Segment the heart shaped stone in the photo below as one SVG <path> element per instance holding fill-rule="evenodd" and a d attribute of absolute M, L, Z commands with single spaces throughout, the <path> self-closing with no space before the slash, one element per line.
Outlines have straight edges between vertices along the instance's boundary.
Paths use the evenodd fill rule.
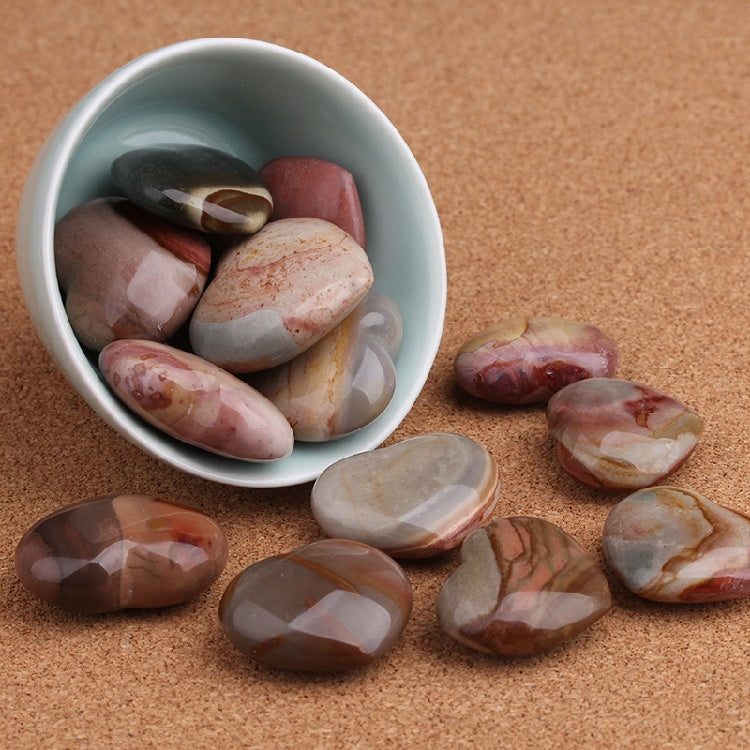
<path fill-rule="evenodd" d="M 324 470 L 313 486 L 311 500 L 313 515 L 328 536 L 354 539 L 382 549 L 392 556 L 402 558 L 422 558 L 436 555 L 458 546 L 466 536 L 489 518 L 497 502 L 499 493 L 498 470 L 494 460 L 482 445 L 464 436 L 451 433 L 435 433 L 415 437 L 390 446 L 341 459 Z"/>
<path fill-rule="evenodd" d="M 564 470 L 579 480 L 596 488 L 613 490 L 624 489 L 634 490 L 650 486 L 676 471 L 688 458 L 696 446 L 703 428 L 702 418 L 682 402 L 646 385 L 612 378 L 593 378 L 570 384 L 553 396 L 547 404 L 547 419 L 550 435 L 557 444 L 557 456 Z"/>
<path fill-rule="evenodd" d="M 225 253 L 218 265 L 215 277 L 206 289 L 191 318 L 190 339 L 193 350 L 200 356 L 233 372 L 246 373 L 273 367 L 290 360 L 313 345 L 342 321 L 363 299 L 373 281 L 372 269 L 364 250 L 345 232 L 326 220 L 309 219 L 284 219 L 268 223 L 264 228 Z"/>
<path fill-rule="evenodd" d="M 219 607 L 219 617 L 226 633 L 236 648 L 261 664 L 278 668 L 305 671 L 339 671 L 365 667 L 392 647 L 406 626 L 412 609 L 412 591 L 408 578 L 393 560 L 378 550 L 353 541 L 327 538 L 285 554 L 270 557 L 254 564 L 236 576 L 224 592 Z"/>
<path fill-rule="evenodd" d="M 494 402 L 506 404 L 522 404 L 546 402 L 551 395 L 571 383 L 585 378 L 613 376 L 619 361 L 618 350 L 613 341 L 593 325 L 555 318 L 517 317 L 496 323 L 465 342 L 459 350 L 454 363 L 454 373 L 459 385 L 473 395 Z"/>
<path fill-rule="evenodd" d="M 371 290 L 363 302 L 340 324 L 313 346 L 287 363 L 263 373 L 252 381 L 254 386 L 275 404 L 291 424 L 296 440 L 311 442 L 326 441 L 349 434 L 369 424 L 383 412 L 392 398 L 396 385 L 396 371 L 393 358 L 399 347 L 403 328 L 400 313 L 392 300 Z"/>
<path fill-rule="evenodd" d="M 607 612 L 611 605 L 611 596 L 606 578 L 589 556 L 572 537 L 553 524 L 542 519 L 526 517 L 510 517 L 496 520 L 467 537 L 461 548 L 461 564 L 440 590 L 437 602 L 437 614 L 442 628 L 457 641 L 477 650 L 504 655 L 526 655 L 548 649 L 577 636 Z"/>
<path fill-rule="evenodd" d="M 694 491 L 668 486 L 641 489 L 622 500 L 611 510 L 604 527 L 604 550 L 609 565 L 629 591 L 647 599 L 663 602 L 711 602 L 742 597 L 750 595 L 750 517 L 712 502 Z"/>

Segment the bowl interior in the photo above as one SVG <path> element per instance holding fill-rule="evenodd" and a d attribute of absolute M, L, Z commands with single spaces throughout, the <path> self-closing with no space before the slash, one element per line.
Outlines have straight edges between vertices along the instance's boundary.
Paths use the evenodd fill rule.
<path fill-rule="evenodd" d="M 439 345 L 445 305 L 445 264 L 439 219 L 423 175 L 406 144 L 386 117 L 361 91 L 332 70 L 306 56 L 267 43 L 240 39 L 210 39 L 179 43 L 138 58 L 109 76 L 82 100 L 52 134 L 29 179 L 19 219 L 19 268 L 31 312 L 43 340 L 61 367 L 91 406 L 120 433 L 156 456 L 184 470 L 206 478 L 240 486 L 286 486 L 310 480 L 336 459 L 377 446 L 395 429 L 411 407 L 425 381 Z M 69 329 L 54 275 L 52 237 L 55 222 L 75 206 L 94 197 L 117 194 L 110 177 L 111 161 L 132 148 L 175 142 L 204 144 L 234 154 L 258 169 L 271 158 L 286 155 L 316 156 L 336 162 L 352 171 L 360 194 L 367 235 L 367 251 L 374 270 L 375 288 L 394 299 L 404 317 L 404 338 L 396 363 L 399 382 L 390 405 L 377 420 L 351 436 L 321 444 L 296 443 L 292 456 L 275 463 L 255 464 L 219 457 L 172 440 L 131 415 L 111 394 Z M 30 270 L 29 256 L 40 253 L 39 270 Z"/>

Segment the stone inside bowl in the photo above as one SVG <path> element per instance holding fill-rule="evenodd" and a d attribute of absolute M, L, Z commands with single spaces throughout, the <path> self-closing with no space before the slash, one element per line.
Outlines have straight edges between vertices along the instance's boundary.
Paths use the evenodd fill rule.
<path fill-rule="evenodd" d="M 440 341 L 445 303 L 445 266 L 439 221 L 424 176 L 400 135 L 379 109 L 356 88 L 337 73 L 306 56 L 267 43 L 239 39 L 193 40 L 152 52 L 115 72 L 85 97 L 51 135 L 30 176 L 19 216 L 19 269 L 30 310 L 48 350 L 91 406 L 118 431 L 148 452 L 181 469 L 210 479 L 240 486 L 283 486 L 309 481 L 336 459 L 377 446 L 396 428 L 411 407 L 425 381 Z M 339 440 L 316 444 L 297 443 L 290 458 L 268 464 L 251 464 L 220 457 L 171 440 L 132 417 L 110 393 L 83 350 L 72 337 L 55 283 L 51 244 L 54 223 L 75 206 L 94 197 L 117 194 L 109 176 L 111 161 L 129 149 L 174 142 L 203 144 L 234 154 L 257 168 L 273 157 L 288 155 L 314 156 L 337 162 L 352 172 L 358 188 L 367 232 L 367 252 L 374 270 L 375 288 L 394 299 L 404 317 L 404 338 L 396 363 L 399 384 L 387 410 L 366 428 Z M 35 240 L 40 245 L 46 278 L 32 270 Z M 51 309 L 38 310 L 46 291 Z M 32 224 L 32 216 L 42 216 L 39 229 Z M 38 193 L 46 180 L 44 196 Z"/>

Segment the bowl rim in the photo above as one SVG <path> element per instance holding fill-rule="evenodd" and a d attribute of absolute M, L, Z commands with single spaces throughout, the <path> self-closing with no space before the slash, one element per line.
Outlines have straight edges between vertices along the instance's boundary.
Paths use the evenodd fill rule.
<path fill-rule="evenodd" d="M 306 54 L 266 41 L 236 37 L 207 37 L 179 41 L 139 55 L 113 71 L 86 93 L 57 123 L 43 144 L 27 177 L 19 209 L 16 232 L 16 260 L 25 301 L 38 335 L 48 352 L 71 384 L 95 412 L 120 435 L 148 454 L 184 472 L 213 481 L 234 486 L 260 488 L 293 486 L 314 480 L 329 464 L 347 455 L 375 448 L 394 432 L 409 412 L 426 383 L 442 339 L 447 297 L 447 276 L 443 235 L 437 210 L 426 179 L 410 148 L 391 121 L 364 92 L 338 72 Z M 85 354 L 70 327 L 57 280 L 52 247 L 56 211 L 62 186 L 72 156 L 105 107 L 128 88 L 165 63 L 179 65 L 198 55 L 244 53 L 274 54 L 297 63 L 327 77 L 368 110 L 368 115 L 378 118 L 379 126 L 389 132 L 408 159 L 412 177 L 419 182 L 430 218 L 431 250 L 438 271 L 436 287 L 430 295 L 439 301 L 425 345 L 429 360 L 409 386 L 385 425 L 377 426 L 377 420 L 364 428 L 371 437 L 363 447 L 340 451 L 320 466 L 267 474 L 253 472 L 252 468 L 265 465 L 236 461 L 248 467 L 246 478 L 228 477 L 222 470 L 195 465 L 188 445 L 173 440 L 143 423 L 119 404 Z M 37 186 L 43 173 L 45 189 L 40 191 Z"/>

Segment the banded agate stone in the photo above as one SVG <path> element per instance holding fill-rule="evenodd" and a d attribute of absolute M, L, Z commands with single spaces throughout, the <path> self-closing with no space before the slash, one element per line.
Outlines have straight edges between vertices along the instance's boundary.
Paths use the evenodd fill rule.
<path fill-rule="evenodd" d="M 250 386 L 222 369 L 194 355 L 164 344 L 140 340 L 124 340 L 114 342 L 103 349 L 99 356 L 99 366 L 101 373 L 116 395 L 131 410 L 150 424 L 176 439 L 220 455 L 247 461 L 270 461 L 286 457 L 293 449 L 293 432 L 285 418 L 271 402 Z"/>
<path fill-rule="evenodd" d="M 111 172 L 113 181 L 127 198 L 151 212 L 171 221 L 210 233 L 238 235 L 256 232 L 267 222 L 273 207 L 271 195 L 263 185 L 256 171 L 240 159 L 213 148 L 199 145 L 172 144 L 159 147 L 150 147 L 128 151 L 113 161 Z"/>
<path fill-rule="evenodd" d="M 385 410 L 393 395 L 396 385 L 396 370 L 393 359 L 399 347 L 403 328 L 399 310 L 390 299 L 371 290 L 363 302 L 334 329 L 310 348 L 289 362 L 259 374 L 252 384 L 275 404 L 291 424 L 296 440 L 311 442 L 327 441 L 347 435 L 369 424 Z"/>
<path fill-rule="evenodd" d="M 546 402 L 550 396 L 572 382 L 591 377 L 611 377 L 619 364 L 619 354 L 615 343 L 594 325 L 554 318 L 534 317 L 516 317 L 496 323 L 466 341 L 459 350 L 454 363 L 454 374 L 459 385 L 474 396 L 502 404 L 524 404 Z"/>
<path fill-rule="evenodd" d="M 377 547 L 396 558 L 426 558 L 457 547 L 469 533 L 487 521 L 496 505 L 500 490 L 497 465 L 485 448 L 469 438 L 454 433 L 435 433 L 415 437 L 390 446 L 341 459 L 324 470 L 313 486 L 310 504 L 314 517 L 328 536 L 349 538 Z"/>
<path fill-rule="evenodd" d="M 670 486 L 658 486 L 637 491 L 620 501 L 611 511 L 604 526 L 604 548 L 607 562 L 628 590 L 644 598 L 660 602 L 681 603 L 712 602 L 743 597 L 750 594 L 750 517 L 712 502 L 694 491 Z"/>
<path fill-rule="evenodd" d="M 329 222 L 318 219 L 282 219 L 268 224 L 261 230 L 226 252 L 218 265 L 215 277 L 206 289 L 192 316 L 189 333 L 192 348 L 198 355 L 233 372 L 242 373 L 253 372 L 282 364 L 308 349 L 341 322 L 362 300 L 373 282 L 372 268 L 362 248 L 345 232 Z"/>
<path fill-rule="evenodd" d="M 258 663 L 277 668 L 304 671 L 341 671 L 365 667 L 391 648 L 405 627 L 412 609 L 412 591 L 409 581 L 399 566 L 390 558 L 378 550 L 353 541 L 328 539 L 315 542 L 288 553 L 271 557 L 254 564 L 235 577 L 221 597 L 219 616 L 224 630 L 235 647 Z"/>
<path fill-rule="evenodd" d="M 636 489 L 650 486 L 676 471 L 693 452 L 703 428 L 702 418 L 680 401 L 646 385 L 608 378 L 594 378 L 571 384 L 554 395 L 548 402 L 547 419 L 550 435 L 556 444 L 558 458 L 565 471 L 590 486 L 607 490 Z"/>
<path fill-rule="evenodd" d="M 57 223 L 54 236 L 55 271 L 65 295 L 65 308 L 77 339 L 85 346 L 98 351 L 113 340 L 124 338 L 143 338 L 162 341 L 172 336 L 191 314 L 204 288 L 211 261 L 211 248 L 200 234 L 152 216 L 128 201 L 118 198 L 100 198 L 78 206 Z"/>
<path fill-rule="evenodd" d="M 476 650 L 510 656 L 532 654 L 554 647 L 579 635 L 607 612 L 612 604 L 607 579 L 589 556 L 572 537 L 553 524 L 539 518 L 509 517 L 496 520 L 468 536 L 461 547 L 461 564 L 440 590 L 437 602 L 437 615 L 443 630 L 457 641 Z"/>
<path fill-rule="evenodd" d="M 15 555 L 16 572 L 23 585 L 38 598 L 67 610 L 85 613 L 103 613 L 130 608 L 165 607 L 188 601 L 212 584 L 224 567 L 228 554 L 227 540 L 220 526 L 212 519 L 198 510 L 146 495 L 114 495 L 97 498 L 61 509 L 38 521 L 24 534 L 17 547 Z"/>

